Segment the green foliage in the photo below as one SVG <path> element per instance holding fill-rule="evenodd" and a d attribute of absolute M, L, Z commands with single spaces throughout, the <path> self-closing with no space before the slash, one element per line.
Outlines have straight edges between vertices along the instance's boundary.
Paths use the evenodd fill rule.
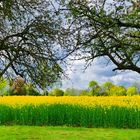
<path fill-rule="evenodd" d="M 0 78 L 0 95 L 3 95 L 4 94 L 6 89 L 5 88 L 7 87 L 8 83 L 6 79 L 2 78 Z"/>
<path fill-rule="evenodd" d="M 21 140 L 26 139 L 30 140 L 34 139 L 43 140 L 83 140 L 139 140 L 140 138 L 140 134 L 139 136 L 140 130 L 138 129 L 120 129 L 112 128 L 108 129 L 104 128 L 85 128 L 61 126 L 38 126 L 32 126 L 14 125 L 10 126 L 6 125 L 7 126 L 0 126 L 0 134 L 1 140 L 9 140 L 9 138 L 13 140 Z"/>
<path fill-rule="evenodd" d="M 39 0 L 41 1 L 35 0 L 17 0 L 19 1 L 13 0 L 2 0 L 0 3 L 0 20 L 1 18 L 0 25 L 0 60 L 1 62 L 0 77 L 2 76 L 13 77 L 13 73 L 17 75 L 21 75 L 24 77 L 28 77 L 28 81 L 32 82 L 38 87 L 42 89 L 45 87 L 49 87 L 59 80 L 60 80 L 63 73 L 63 71 L 60 65 L 59 66 L 61 57 L 59 52 L 60 51 L 56 50 L 62 48 L 58 46 L 63 42 L 59 43 L 58 35 L 59 37 L 62 30 L 61 26 L 62 20 L 60 16 L 54 12 L 53 8 L 51 1 L 45 0 Z M 37 12 L 42 11 L 44 12 Z M 61 40 L 62 42 L 62 37 Z"/>
<path fill-rule="evenodd" d="M 33 84 L 27 83 L 29 84 L 26 84 L 19 89 L 21 90 L 15 90 L 10 86 L 7 91 L 6 91 L 4 95 L 12 95 L 10 96 L 15 95 L 19 96 L 24 95 L 37 96 L 41 94 L 38 92 Z"/>
<path fill-rule="evenodd" d="M 140 95 L 140 82 L 136 82 L 131 85 L 136 88 L 138 94 L 139 93 Z"/>
<path fill-rule="evenodd" d="M 60 89 L 57 88 L 53 90 L 49 93 L 49 96 L 63 96 L 64 95 L 64 91 Z"/>
<path fill-rule="evenodd" d="M 88 95 L 96 96 L 100 96 L 100 87 L 96 87 L 98 88 L 91 89 L 89 92 L 90 94 Z"/>
<path fill-rule="evenodd" d="M 126 93 L 128 96 L 137 95 L 138 94 L 137 91 L 136 87 L 133 86 L 128 88 Z"/>
<path fill-rule="evenodd" d="M 13 2 L 13 0 L 5 0 L 1 2 L 0 11 L 0 12 L 4 12 L 3 13 L 6 18 L 8 16 L 10 18 L 12 18 L 12 13 L 11 9 Z"/>
<path fill-rule="evenodd" d="M 114 86 L 110 88 L 110 95 L 113 96 L 122 96 L 126 95 L 126 89 L 122 86 Z"/>
<path fill-rule="evenodd" d="M 15 125 L 45 125 L 50 125 L 55 126 L 60 125 L 64 126 L 64 125 L 68 126 L 87 127 L 100 127 L 111 128 L 109 127 L 118 128 L 140 128 L 140 116 L 139 118 L 140 110 L 137 108 L 131 108 L 115 106 L 112 106 L 108 108 L 99 106 L 93 107 L 84 107 L 77 105 L 56 104 L 48 105 L 42 104 L 44 105 L 32 105 L 20 106 L 12 107 L 4 105 L 0 105 L 0 125 L 14 124 Z"/>
<path fill-rule="evenodd" d="M 101 87 L 101 93 L 106 96 L 111 94 L 110 93 L 111 88 L 115 85 L 111 82 L 105 82 Z"/>
<path fill-rule="evenodd" d="M 75 44 L 70 41 L 68 51 L 74 45 L 78 42 L 78 47 L 80 51 L 75 51 L 76 56 L 79 56 L 79 59 L 84 59 L 87 63 L 92 61 L 96 58 L 106 56 L 117 66 L 114 70 L 132 70 L 140 73 L 139 57 L 140 39 L 139 40 L 140 32 L 140 20 L 139 15 L 140 7 L 139 0 L 135 1 L 136 0 L 113 0 L 113 5 L 111 1 L 94 1 L 82 0 L 78 1 L 74 0 L 70 0 L 68 7 L 72 15 L 73 20 L 74 30 L 70 29 L 75 33 L 73 36 L 73 40 L 77 34 L 77 39 Z"/>
<path fill-rule="evenodd" d="M 12 86 L 13 80 L 8 81 L 7 79 L 1 78 L 0 81 L 0 94 L 3 95 L 32 95 L 36 96 L 40 95 L 51 96 L 64 96 L 62 95 L 69 96 L 104 96 L 123 96 L 128 95 L 130 96 L 135 95 L 139 95 L 139 87 L 140 87 L 138 83 L 133 84 L 133 85 L 126 90 L 125 87 L 121 86 L 114 85 L 114 84 L 110 82 L 106 82 L 100 86 L 96 81 L 90 81 L 89 84 L 89 89 L 87 90 L 81 90 L 74 88 L 67 88 L 65 91 L 65 92 L 62 90 L 57 88 L 53 90 L 50 92 L 46 91 L 46 88 L 44 88 L 44 92 L 41 94 L 36 90 L 35 85 L 34 85 L 30 83 L 25 84 L 18 92 L 13 90 L 11 86 Z"/>
<path fill-rule="evenodd" d="M 97 88 L 98 87 L 98 83 L 95 81 L 90 81 L 89 83 L 89 87 L 90 89 Z"/>
<path fill-rule="evenodd" d="M 8 84 L 6 79 L 2 78 L 0 78 L 0 89 L 1 89 L 7 86 L 7 84 Z"/>
<path fill-rule="evenodd" d="M 89 88 L 90 92 L 89 90 L 89 95 L 95 96 L 99 96 L 100 94 L 100 87 L 96 81 L 90 81 L 89 84 Z"/>
<path fill-rule="evenodd" d="M 41 94 L 35 89 L 34 85 L 30 84 L 26 84 L 25 86 L 26 90 L 26 95 L 37 96 Z"/>

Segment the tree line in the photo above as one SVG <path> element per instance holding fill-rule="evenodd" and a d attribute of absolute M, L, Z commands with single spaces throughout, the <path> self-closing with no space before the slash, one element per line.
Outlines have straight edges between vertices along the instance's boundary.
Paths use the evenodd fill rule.
<path fill-rule="evenodd" d="M 62 90 L 57 88 L 52 90 L 48 95 L 53 96 L 127 96 L 140 95 L 140 85 L 139 83 L 135 83 L 128 87 L 127 88 L 123 86 L 119 86 L 114 84 L 113 83 L 108 81 L 100 85 L 96 82 L 98 81 L 90 81 L 87 89 L 83 89 L 81 90 L 74 88 L 67 88 L 66 90 Z"/>
<path fill-rule="evenodd" d="M 97 81 L 90 81 L 87 88 L 86 89 L 82 89 L 72 88 L 70 87 L 64 90 L 60 88 L 51 88 L 53 89 L 46 91 L 48 90 L 43 91 L 35 89 L 37 88 L 31 83 L 23 83 L 25 82 L 21 79 L 19 79 L 16 83 L 3 78 L 1 78 L 0 83 L 0 95 L 16 95 L 23 96 L 21 95 L 39 96 L 127 96 L 140 95 L 140 83 L 135 82 L 135 83 L 128 87 L 120 86 L 116 85 L 109 81 L 106 82 L 100 85 Z"/>

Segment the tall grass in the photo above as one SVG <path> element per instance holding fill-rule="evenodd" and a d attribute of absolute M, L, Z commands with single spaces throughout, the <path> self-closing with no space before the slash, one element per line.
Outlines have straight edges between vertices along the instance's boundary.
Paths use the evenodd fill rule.
<path fill-rule="evenodd" d="M 88 105 L 89 100 L 93 98 L 79 97 L 72 98 L 74 103 L 69 103 L 73 101 L 69 100 L 63 102 L 64 101 L 62 100 L 66 98 L 59 97 L 59 98 L 54 98 L 55 102 L 49 103 L 42 100 L 42 104 L 41 101 L 36 101 L 36 103 L 39 102 L 38 104 L 28 102 L 28 103 L 24 104 L 18 103 L 19 99 L 24 98 L 22 97 L 15 97 L 16 99 L 18 104 L 10 104 L 10 101 L 15 99 L 12 99 L 14 97 L 11 97 L 11 100 L 10 99 L 6 101 L 5 99 L 0 99 L 1 100 L 0 107 L 0 124 L 3 125 L 9 125 L 13 124 L 24 125 L 54 125 L 52 126 L 61 125 L 73 126 L 80 127 L 78 126 L 87 127 L 106 127 L 127 128 L 140 128 L 140 107 L 138 106 L 139 102 L 137 102 L 133 98 L 123 98 L 123 100 L 122 101 L 120 96 L 120 101 L 122 102 L 122 106 L 114 104 L 108 103 L 108 105 L 105 104 L 103 99 L 105 99 L 108 97 L 99 99 L 103 103 L 97 104 L 93 103 Z M 86 100 L 87 104 L 82 105 L 82 100 Z M 81 106 L 77 101 L 77 104 L 74 100 L 74 99 L 80 102 L 81 102 Z M 127 102 L 128 106 L 127 105 L 125 106 L 123 102 Z M 48 99 L 53 100 L 53 98 L 48 97 Z M 117 98 L 119 97 L 115 97 L 113 98 L 119 101 Z M 57 102 L 57 101 L 61 99 L 62 102 Z M 33 98 L 29 97 L 27 98 L 33 100 Z M 36 99 L 39 98 L 35 97 Z M 69 98 L 68 96 L 67 99 Z M 3 100 L 3 104 L 2 101 Z"/>

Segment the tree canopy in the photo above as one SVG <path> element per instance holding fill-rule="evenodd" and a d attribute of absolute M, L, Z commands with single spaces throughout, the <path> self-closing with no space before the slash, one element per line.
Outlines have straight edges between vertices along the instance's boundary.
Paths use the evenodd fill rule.
<path fill-rule="evenodd" d="M 100 1 L 92 0 L 70 0 L 66 1 L 62 0 L 21 0 L 1 0 L 0 3 L 0 71 L 0 78 L 4 75 L 11 76 L 14 74 L 20 75 L 38 85 L 42 88 L 50 85 L 58 80 L 63 72 L 63 70 L 60 64 L 66 58 L 72 55 L 76 55 L 76 59 L 85 59 L 88 66 L 96 57 L 106 57 L 108 60 L 113 62 L 116 66 L 115 70 L 131 70 L 140 73 L 140 4 L 138 0 L 113 0 L 111 3 L 107 0 Z"/>
<path fill-rule="evenodd" d="M 69 47 L 75 43 L 76 47 L 76 55 L 79 56 L 78 59 L 85 59 L 88 63 L 88 64 L 92 62 L 95 58 L 100 57 L 104 57 L 113 62 L 116 66 L 114 70 L 131 70 L 140 73 L 140 17 L 140 3 L 138 0 L 132 1 L 134 0 L 115 0 L 111 1 L 105 0 L 100 1 L 92 0 L 71 0 L 66 4 L 72 17 L 71 24 L 72 24 L 69 29 L 73 34 L 73 38 L 75 38 L 76 42 L 70 44 Z"/>
<path fill-rule="evenodd" d="M 1 0 L 0 3 L 0 62 L 0 78 L 4 75 L 8 76 L 19 75 L 23 77 L 29 81 L 31 81 L 35 84 L 39 85 L 42 88 L 52 85 L 55 82 L 60 78 L 63 72 L 62 67 L 61 69 L 60 63 L 63 59 L 61 53 L 62 55 L 61 49 L 62 45 L 61 44 L 61 37 L 64 35 L 61 35 L 63 29 L 62 25 L 62 17 L 57 15 L 56 10 L 51 1 L 47 0 L 48 1 L 40 0 L 24 0 L 26 1 L 18 0 L 19 1 L 13 0 Z"/>

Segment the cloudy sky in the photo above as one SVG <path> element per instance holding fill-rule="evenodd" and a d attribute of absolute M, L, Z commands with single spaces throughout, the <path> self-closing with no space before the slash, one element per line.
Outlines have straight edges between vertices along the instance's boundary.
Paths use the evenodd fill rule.
<path fill-rule="evenodd" d="M 63 79 L 62 84 L 62 88 L 65 89 L 69 87 L 71 88 L 71 87 L 80 89 L 84 89 L 88 87 L 88 83 L 92 80 L 94 80 L 98 82 L 100 84 L 102 84 L 107 81 L 110 81 L 117 85 L 122 85 L 126 87 L 130 86 L 135 82 L 139 82 L 140 84 L 140 76 L 138 73 L 131 71 L 119 71 L 113 72 L 112 69 L 115 68 L 115 65 L 111 63 L 110 62 L 107 66 L 107 60 L 106 62 L 104 58 L 97 58 L 99 59 L 95 59 L 91 66 L 87 68 L 85 72 L 83 71 L 85 62 L 83 60 L 77 61 L 74 63 L 72 67 L 67 70 L 66 71 L 69 77 L 69 79 Z"/>

